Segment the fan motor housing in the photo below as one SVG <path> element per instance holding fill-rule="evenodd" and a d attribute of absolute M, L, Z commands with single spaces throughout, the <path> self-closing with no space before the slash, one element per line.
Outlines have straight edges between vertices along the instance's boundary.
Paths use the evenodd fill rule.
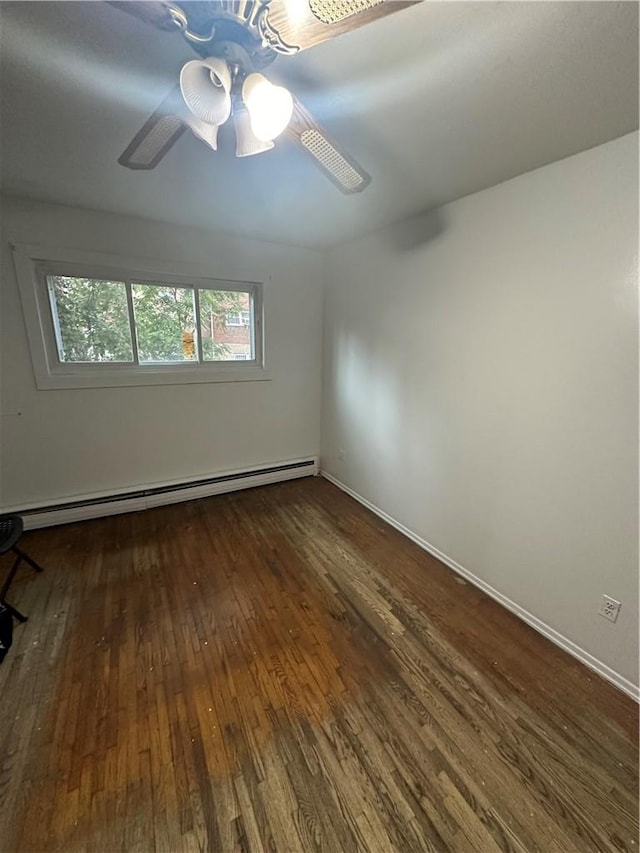
<path fill-rule="evenodd" d="M 189 41 L 192 48 L 204 58 L 214 55 L 223 58 L 232 65 L 238 65 L 246 74 L 255 69 L 260 70 L 271 64 L 279 53 L 271 47 L 265 44 L 256 26 L 249 24 L 241 18 L 237 18 L 227 13 L 220 13 L 208 19 L 208 25 L 214 29 L 212 40 L 204 42 Z"/>
<path fill-rule="evenodd" d="M 208 45 L 202 46 L 206 49 L 202 53 L 203 58 L 214 56 L 225 60 L 232 70 L 234 80 L 245 76 L 254 70 L 264 68 L 274 60 L 275 56 L 270 50 L 270 56 L 264 58 L 269 61 L 263 61 L 260 55 L 253 54 L 238 42 L 216 38 Z"/>

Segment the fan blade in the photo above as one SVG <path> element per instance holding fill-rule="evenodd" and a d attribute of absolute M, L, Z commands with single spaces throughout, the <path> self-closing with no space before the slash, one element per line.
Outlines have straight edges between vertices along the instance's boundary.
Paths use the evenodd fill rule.
<path fill-rule="evenodd" d="M 176 30 L 176 25 L 167 9 L 166 5 L 162 2 L 156 2 L 156 0 L 108 0 L 108 4 L 121 11 L 127 12 L 145 23 L 162 30 Z"/>
<path fill-rule="evenodd" d="M 394 13 L 420 2 L 422 0 L 288 0 L 269 4 L 266 13 L 266 36 L 268 41 L 270 36 L 292 52 L 304 50 L 324 41 L 358 28 L 375 20 Z"/>
<path fill-rule="evenodd" d="M 181 102 L 180 89 L 176 86 L 146 122 L 127 147 L 118 160 L 121 165 L 134 170 L 149 170 L 154 168 L 171 148 L 186 129 L 186 125 L 181 116 L 184 112 L 184 108 Z"/>
<path fill-rule="evenodd" d="M 350 194 L 361 192 L 371 181 L 370 175 L 351 157 L 338 146 L 298 100 L 294 98 L 294 109 L 292 117 L 285 134 L 297 144 L 313 158 L 314 162 L 343 193 Z"/>

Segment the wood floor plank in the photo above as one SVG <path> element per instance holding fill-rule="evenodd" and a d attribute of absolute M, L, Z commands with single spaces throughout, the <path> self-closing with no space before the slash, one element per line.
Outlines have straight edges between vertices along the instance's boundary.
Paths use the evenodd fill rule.
<path fill-rule="evenodd" d="M 71 851 L 213 851 L 219 853 L 399 853 L 411 852 L 508 853 L 631 853 L 638 850 L 638 706 L 326 481 L 311 478 L 192 502 L 25 534 L 24 546 L 47 570 L 39 576 L 22 569 L 11 590 L 11 600 L 31 615 L 28 623 L 16 627 L 14 645 L 0 670 L 0 850 L 4 853 Z"/>

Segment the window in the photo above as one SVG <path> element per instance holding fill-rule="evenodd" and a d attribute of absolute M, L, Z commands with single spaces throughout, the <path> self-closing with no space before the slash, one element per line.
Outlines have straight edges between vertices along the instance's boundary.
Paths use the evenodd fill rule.
<path fill-rule="evenodd" d="M 133 350 L 128 311 L 126 286 L 123 282 L 62 276 L 47 276 L 47 286 L 59 361 L 70 363 L 113 362 L 133 362 Z"/>
<path fill-rule="evenodd" d="M 39 337 L 34 330 L 34 322 L 27 322 L 38 386 L 43 388 L 174 383 L 265 378 L 262 351 L 262 288 L 258 282 L 233 282 L 195 277 L 147 275 L 93 265 L 31 259 L 33 292 L 38 310 Z M 26 262 L 16 249 L 16 260 L 25 310 L 30 308 L 29 299 L 25 299 L 21 269 Z"/>
<path fill-rule="evenodd" d="M 143 365 L 219 362 L 254 359 L 254 336 L 250 333 L 251 309 L 229 312 L 230 307 L 252 305 L 252 291 L 218 289 L 128 280 L 121 281 L 45 273 L 55 337 L 57 358 L 60 363 L 100 364 L 105 362 Z M 231 339 L 225 329 L 229 316 L 239 318 L 240 334 Z M 242 349 L 236 351 L 238 342 Z"/>
<path fill-rule="evenodd" d="M 225 317 L 226 326 L 250 326 L 250 311 L 235 311 L 233 312 L 228 312 Z"/>
<path fill-rule="evenodd" d="M 165 363 L 178 363 L 197 360 L 196 331 L 196 301 L 198 297 L 197 290 L 187 287 L 173 287 L 137 282 L 131 284 L 131 298 L 133 305 L 133 318 L 138 362 L 142 364 Z"/>

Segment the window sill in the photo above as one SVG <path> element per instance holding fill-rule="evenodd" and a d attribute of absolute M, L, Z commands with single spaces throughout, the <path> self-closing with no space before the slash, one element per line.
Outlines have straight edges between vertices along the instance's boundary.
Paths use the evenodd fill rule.
<path fill-rule="evenodd" d="M 54 371 L 36 377 L 37 387 L 42 390 L 52 390 L 94 388 L 146 386 L 257 381 L 267 381 L 272 379 L 271 372 L 260 366 L 246 366 L 238 367 L 235 363 L 227 366 L 205 367 L 192 367 L 172 366 L 148 368 L 110 368 L 103 373 L 100 369 L 92 366 L 85 370 L 65 371 Z"/>

